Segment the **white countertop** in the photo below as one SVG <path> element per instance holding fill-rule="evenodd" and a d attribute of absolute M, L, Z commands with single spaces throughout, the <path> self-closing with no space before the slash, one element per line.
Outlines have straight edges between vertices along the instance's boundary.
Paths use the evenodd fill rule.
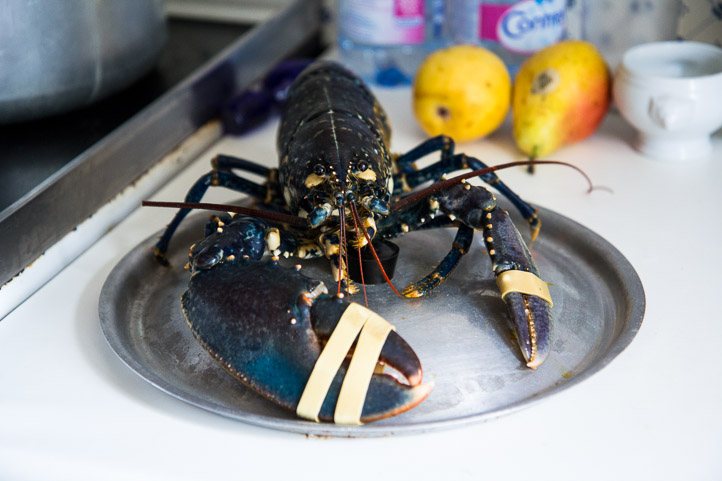
<path fill-rule="evenodd" d="M 611 113 L 593 138 L 560 150 L 554 157 L 584 168 L 596 184 L 610 187 L 614 193 L 600 190 L 587 195 L 585 182 L 574 170 L 555 166 L 541 167 L 530 177 L 521 167 L 500 173 L 504 180 L 526 199 L 582 223 L 615 245 L 636 268 L 646 291 L 647 310 L 642 327 L 632 344 L 598 374 L 527 409 L 487 422 L 424 434 L 365 439 L 320 439 L 250 426 L 195 408 L 152 387 L 124 365 L 105 342 L 98 323 L 98 297 L 106 276 L 126 252 L 168 223 L 169 210 L 139 208 L 0 322 L 0 480 L 117 480 L 286 479 L 439 479 L 554 479 L 559 480 L 656 479 L 722 480 L 722 377 L 718 367 L 722 333 L 719 310 L 722 224 L 722 136 L 715 136 L 713 156 L 695 162 L 664 163 L 642 157 L 628 146 L 633 133 L 617 114 Z M 159 200 L 180 200 L 191 183 L 209 168 L 208 160 L 219 151 L 275 164 L 275 122 L 248 137 L 222 139 L 152 198 Z M 378 91 L 395 127 L 393 151 L 406 151 L 424 138 L 411 117 L 408 89 Z M 457 147 L 493 165 L 519 159 L 507 124 L 488 139 Z M 216 191 L 207 201 L 231 200 L 238 194 Z"/>

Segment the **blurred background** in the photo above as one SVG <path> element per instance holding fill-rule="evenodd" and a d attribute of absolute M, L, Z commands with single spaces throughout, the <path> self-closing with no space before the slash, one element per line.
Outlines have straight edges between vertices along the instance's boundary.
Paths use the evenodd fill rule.
<path fill-rule="evenodd" d="M 384 86 L 408 86 L 421 60 L 431 51 L 451 44 L 475 43 L 493 50 L 505 61 L 512 75 L 524 59 L 540 48 L 567 37 L 594 42 L 614 70 L 623 51 L 636 44 L 660 40 L 685 39 L 722 44 L 722 2 L 686 0 L 497 0 L 490 2 L 475 0 L 157 0 L 37 2 L 33 0 L 0 0 L 0 247 L 6 254 L 0 262 L 0 283 L 10 280 L 50 247 L 139 177 L 167 153 L 217 114 L 221 108 L 283 58 L 334 55 L 371 83 Z M 517 20 L 502 27 L 502 18 Z"/>

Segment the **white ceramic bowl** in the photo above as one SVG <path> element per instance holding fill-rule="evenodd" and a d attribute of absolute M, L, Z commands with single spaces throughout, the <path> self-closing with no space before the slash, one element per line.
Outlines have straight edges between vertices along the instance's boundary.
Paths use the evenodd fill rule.
<path fill-rule="evenodd" d="M 639 132 L 634 146 L 641 152 L 651 157 L 666 160 L 681 160 L 703 157 L 711 152 L 710 135 L 722 125 L 722 49 L 707 43 L 685 42 L 654 42 L 633 47 L 624 54 L 615 76 L 613 87 L 614 100 L 620 112 Z"/>

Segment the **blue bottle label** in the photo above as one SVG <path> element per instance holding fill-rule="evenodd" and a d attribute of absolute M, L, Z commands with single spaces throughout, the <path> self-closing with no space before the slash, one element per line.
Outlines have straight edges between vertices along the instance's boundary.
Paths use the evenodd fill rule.
<path fill-rule="evenodd" d="M 479 6 L 479 23 L 478 30 L 480 40 L 497 42 L 509 51 L 521 54 L 531 54 L 560 40 L 564 34 L 566 11 L 566 0 L 524 0 L 513 4 L 497 4 L 482 2 Z"/>

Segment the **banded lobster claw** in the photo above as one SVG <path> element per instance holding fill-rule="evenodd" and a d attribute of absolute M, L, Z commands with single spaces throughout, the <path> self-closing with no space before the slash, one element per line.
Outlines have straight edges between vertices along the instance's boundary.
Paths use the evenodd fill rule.
<path fill-rule="evenodd" d="M 278 404 L 307 418 L 345 423 L 369 422 L 398 414 L 412 408 L 425 399 L 432 385 L 421 384 L 422 370 L 417 356 L 403 339 L 392 330 L 381 343 L 380 354 L 375 355 L 372 366 L 376 366 L 376 360 L 392 368 L 406 379 L 404 384 L 391 375 L 376 372 L 371 376 L 364 399 L 352 399 L 362 410 L 356 416 L 340 415 L 337 406 L 340 393 L 346 389 L 345 376 L 353 367 L 356 358 L 344 361 L 347 352 L 342 353 L 339 362 L 343 361 L 339 369 L 329 374 L 327 393 L 304 393 L 312 373 L 321 355 L 331 343 L 328 339 L 352 307 L 371 312 L 341 296 L 329 296 L 322 282 L 305 277 L 296 269 L 283 267 L 276 261 L 245 259 L 219 264 L 209 269 L 194 270 L 188 288 L 182 297 L 182 306 L 185 317 L 195 337 L 223 368 L 247 386 Z M 316 417 L 298 407 L 303 396 L 321 398 Z M 357 343 L 361 345 L 362 332 Z"/>
<path fill-rule="evenodd" d="M 487 231 L 504 240 L 504 242 L 494 242 L 492 237 L 487 236 L 485 242 L 491 256 L 496 279 L 509 314 L 509 318 L 523 356 L 528 367 L 535 369 L 545 361 L 551 351 L 552 311 L 552 301 L 545 283 L 539 277 L 539 272 L 521 236 L 505 212 L 499 209 L 486 214 Z"/>

